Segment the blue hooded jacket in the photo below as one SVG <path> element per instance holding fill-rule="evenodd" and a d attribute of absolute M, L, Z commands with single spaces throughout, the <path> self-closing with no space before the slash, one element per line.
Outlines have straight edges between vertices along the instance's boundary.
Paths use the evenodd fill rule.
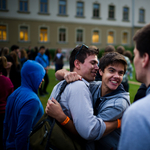
<path fill-rule="evenodd" d="M 27 60 L 24 64 L 21 71 L 21 86 L 18 88 L 8 97 L 7 102 L 4 123 L 3 137 L 4 149 L 9 149 L 24 150 L 28 150 L 29 148 L 29 143 L 27 143 L 28 137 L 29 134 L 33 127 L 42 116 L 44 114 L 44 110 L 41 102 L 37 94 L 38 89 L 41 82 L 44 77 L 45 73 L 45 71 L 42 65 L 41 66 L 38 62 L 31 60 Z"/>
<path fill-rule="evenodd" d="M 103 119 L 103 121 L 113 121 L 122 118 L 123 115 L 126 110 L 130 105 L 130 98 L 129 93 L 125 91 L 122 84 L 119 85 L 117 89 L 106 95 L 102 97 L 101 94 L 101 89 L 102 81 L 99 81 L 95 82 L 95 81 L 90 83 L 90 90 L 92 94 L 93 100 L 93 106 L 95 111 L 95 115 Z M 109 149 L 117 150 L 118 145 L 121 131 L 119 127 L 118 129 L 115 129 L 114 131 L 107 135 L 103 137 L 99 140 L 96 143 L 97 149 L 106 150 L 111 150 Z M 100 103 L 97 103 L 98 102 Z"/>

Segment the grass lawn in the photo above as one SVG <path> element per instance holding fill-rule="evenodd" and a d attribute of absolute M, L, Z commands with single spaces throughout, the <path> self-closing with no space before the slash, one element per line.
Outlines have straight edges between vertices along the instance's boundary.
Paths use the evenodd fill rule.
<path fill-rule="evenodd" d="M 40 99 L 43 105 L 44 109 L 45 109 L 47 102 L 48 99 L 52 91 L 54 86 L 60 81 L 56 80 L 55 75 L 55 70 L 53 69 L 49 69 L 49 73 L 48 71 L 49 77 L 49 81 L 50 81 L 47 89 L 47 93 L 48 92 L 50 93 L 47 95 L 44 96 L 46 97 L 41 97 L 39 96 Z M 130 99 L 131 103 L 133 102 L 134 98 L 135 95 L 140 85 L 132 84 L 130 82 L 129 87 Z M 135 70 L 133 73 L 133 79 L 128 79 L 131 81 L 137 82 L 135 78 Z"/>

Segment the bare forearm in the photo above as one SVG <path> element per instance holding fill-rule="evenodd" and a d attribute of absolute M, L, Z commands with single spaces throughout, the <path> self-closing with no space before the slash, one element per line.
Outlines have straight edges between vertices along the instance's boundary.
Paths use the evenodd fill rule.
<path fill-rule="evenodd" d="M 58 70 L 55 74 L 55 77 L 60 81 L 64 79 L 65 72 L 66 73 L 70 72 L 65 69 L 60 69 L 62 70 Z"/>
<path fill-rule="evenodd" d="M 69 120 L 69 122 L 67 124 L 63 125 L 67 130 L 70 130 L 68 131 L 75 135 L 79 135 L 75 128 L 75 127 L 72 120 Z M 57 117 L 56 120 L 60 123 L 61 123 L 68 117 L 63 113 Z"/>
<path fill-rule="evenodd" d="M 106 129 L 103 135 L 104 136 L 110 133 L 115 130 L 118 126 L 118 124 L 117 119 L 116 121 L 110 122 L 105 122 L 106 126 Z"/>

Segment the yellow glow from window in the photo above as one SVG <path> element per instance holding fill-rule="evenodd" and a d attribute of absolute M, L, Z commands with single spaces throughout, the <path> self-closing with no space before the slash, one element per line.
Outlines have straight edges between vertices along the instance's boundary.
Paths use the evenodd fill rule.
<path fill-rule="evenodd" d="M 2 31 L 0 31 L 0 40 L 2 40 Z"/>
<path fill-rule="evenodd" d="M 46 32 L 44 36 L 44 41 L 47 42 L 48 41 L 47 34 Z"/>
<path fill-rule="evenodd" d="M 7 31 L 3 31 L 3 40 L 6 40 L 7 39 L 6 32 Z"/>
<path fill-rule="evenodd" d="M 24 39 L 24 41 L 28 41 L 28 34 L 29 33 L 25 32 Z"/>
<path fill-rule="evenodd" d="M 0 25 L 0 40 L 6 40 L 7 39 L 6 26 L 4 25 Z"/>
<path fill-rule="evenodd" d="M 40 41 L 43 42 L 47 42 L 48 41 L 48 37 L 47 30 L 46 28 L 41 28 L 40 31 Z"/>
<path fill-rule="evenodd" d="M 111 44 L 115 42 L 114 41 L 113 32 L 109 32 L 109 34 L 107 38 L 107 43 Z"/>
<path fill-rule="evenodd" d="M 24 39 L 24 35 L 23 31 L 20 31 L 20 40 L 23 40 Z"/>
<path fill-rule="evenodd" d="M 94 43 L 98 43 L 99 41 L 99 37 L 98 32 L 93 32 L 92 41 Z"/>
<path fill-rule="evenodd" d="M 123 34 L 122 42 L 123 44 L 127 44 L 127 33 L 125 31 Z"/>

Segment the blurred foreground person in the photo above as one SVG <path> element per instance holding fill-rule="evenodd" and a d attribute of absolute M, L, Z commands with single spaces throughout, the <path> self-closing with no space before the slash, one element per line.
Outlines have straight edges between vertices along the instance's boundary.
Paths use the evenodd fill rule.
<path fill-rule="evenodd" d="M 0 57 L 0 124 L 1 128 L 0 133 L 0 149 L 3 150 L 3 141 L 2 143 L 3 139 L 2 141 L 3 133 L 3 124 L 5 113 L 5 109 L 7 101 L 7 97 L 14 91 L 14 87 L 10 79 L 2 74 L 2 72 L 5 68 L 7 65 L 7 60 L 5 56 L 1 56 L 3 57 Z"/>
<path fill-rule="evenodd" d="M 32 60 L 27 60 L 24 64 L 21 70 L 21 86 L 17 89 L 8 97 L 7 101 L 5 117 L 3 126 L 4 128 L 3 133 L 3 137 L 4 149 L 11 149 L 17 150 L 15 149 L 22 150 L 28 150 L 29 148 L 29 144 L 27 143 L 28 137 L 29 134 L 33 127 L 42 116 L 44 113 L 43 107 L 41 102 L 37 94 L 39 88 L 44 80 L 45 70 L 40 64 Z"/>
<path fill-rule="evenodd" d="M 136 73 L 136 77 L 137 81 L 138 81 L 145 84 L 147 88 L 146 92 L 146 96 L 136 102 L 133 103 L 127 110 L 123 116 L 121 130 L 122 132 L 119 144 L 119 150 L 150 150 L 150 133 L 149 135 L 150 127 L 150 115 L 149 117 L 150 111 L 150 76 L 149 78 L 150 72 L 150 24 L 147 24 L 146 26 L 137 31 L 133 39 L 135 41 L 134 56 L 134 64 Z"/>

